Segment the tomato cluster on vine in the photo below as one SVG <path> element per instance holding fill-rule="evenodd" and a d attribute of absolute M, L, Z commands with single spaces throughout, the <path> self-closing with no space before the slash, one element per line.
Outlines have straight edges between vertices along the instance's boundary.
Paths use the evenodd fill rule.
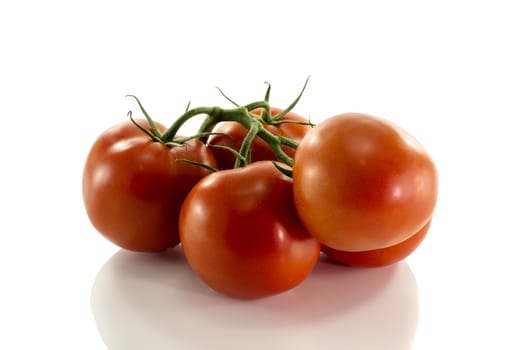
<path fill-rule="evenodd" d="M 438 184 L 437 170 L 431 156 L 414 137 L 396 125 L 384 119 L 362 113 L 345 113 L 326 118 L 317 125 L 292 111 L 305 90 L 284 110 L 269 105 L 270 84 L 264 99 L 245 105 L 234 104 L 234 108 L 210 107 L 189 108 L 168 128 L 152 119 L 137 98 L 133 96 L 145 118 L 135 119 L 129 111 L 129 119 L 107 129 L 95 141 L 87 156 L 82 181 L 83 198 L 88 217 L 97 231 L 120 248 L 140 252 L 159 252 L 180 245 L 191 268 L 205 283 L 218 292 L 234 298 L 253 299 L 270 296 L 292 289 L 306 279 L 323 253 L 335 262 L 350 266 L 377 267 L 395 263 L 407 257 L 419 246 L 429 230 L 437 200 Z M 179 128 L 192 117 L 206 115 L 198 131 L 188 136 L 178 135 Z"/>

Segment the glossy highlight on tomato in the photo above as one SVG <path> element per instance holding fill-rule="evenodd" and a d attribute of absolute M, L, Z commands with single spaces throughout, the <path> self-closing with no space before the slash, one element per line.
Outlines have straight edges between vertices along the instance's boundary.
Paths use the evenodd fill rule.
<path fill-rule="evenodd" d="M 345 113 L 324 120 L 308 132 L 297 148 L 293 170 L 294 188 L 294 199 L 298 214 L 307 230 L 323 244 L 331 248 L 346 251 L 367 251 L 385 248 L 404 241 L 423 228 L 432 216 L 437 201 L 438 181 L 437 170 L 429 154 L 415 138 L 394 124 L 381 118 L 359 113 Z"/>
<path fill-rule="evenodd" d="M 309 235 L 299 220 L 293 203 L 292 180 L 280 172 L 271 161 L 260 161 L 241 168 L 221 171 L 211 174 L 199 182 L 191 191 L 184 202 L 180 215 L 180 235 L 183 249 L 191 267 L 211 288 L 227 296 L 244 299 L 255 299 L 281 293 L 296 286 L 306 278 L 316 264 L 320 251 L 320 243 Z"/>
<path fill-rule="evenodd" d="M 209 170 L 179 160 L 186 159 L 203 163 L 215 167 L 216 162 L 210 150 L 199 140 L 190 140 L 180 146 L 170 147 L 154 140 L 134 125 L 131 121 L 127 120 L 108 129 L 97 138 L 88 154 L 84 168 L 82 184 L 83 198 L 88 217 L 95 228 L 105 237 L 118 246 L 133 251 L 152 252 L 161 251 L 174 246 L 180 242 L 178 231 L 178 214 L 183 201 L 193 186 L 202 178 L 209 174 Z M 146 129 L 151 130 L 147 121 L 140 118 L 137 123 Z M 158 129 L 162 132 L 167 128 L 156 122 Z"/>

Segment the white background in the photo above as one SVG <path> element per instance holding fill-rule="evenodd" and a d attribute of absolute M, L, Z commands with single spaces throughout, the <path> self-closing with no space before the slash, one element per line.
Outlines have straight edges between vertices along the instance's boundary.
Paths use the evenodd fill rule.
<path fill-rule="evenodd" d="M 431 349 L 523 349 L 522 216 L 524 191 L 522 166 L 524 102 L 524 13 L 518 1 L 300 1 L 178 1 L 19 1 L 3 0 L 0 4 L 0 88 L 1 144 L 0 199 L 0 349 L 105 349 L 103 339 L 113 350 L 136 349 L 294 348 L 359 349 Z M 440 197 L 430 233 L 420 248 L 405 262 L 383 270 L 349 272 L 321 265 L 306 285 L 286 295 L 260 303 L 238 304 L 212 294 L 193 276 L 176 251 L 160 258 L 131 256 L 119 250 L 93 230 L 85 214 L 80 193 L 83 161 L 95 137 L 109 126 L 124 119 L 128 110 L 139 111 L 126 94 L 137 94 L 155 119 L 169 125 L 191 99 L 193 106 L 226 104 L 214 87 L 218 86 L 242 104 L 263 98 L 265 80 L 273 83 L 273 105 L 283 106 L 293 100 L 308 75 L 311 82 L 295 111 L 317 122 L 339 112 L 360 111 L 390 119 L 415 135 L 432 154 L 440 174 Z"/>

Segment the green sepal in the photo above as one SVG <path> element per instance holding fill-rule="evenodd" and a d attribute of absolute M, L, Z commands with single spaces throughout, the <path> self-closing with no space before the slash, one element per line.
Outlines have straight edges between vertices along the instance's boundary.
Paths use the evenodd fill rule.
<path fill-rule="evenodd" d="M 239 152 L 232 148 L 227 146 L 219 145 L 214 145 L 210 144 L 207 146 L 214 148 L 219 148 L 224 149 L 230 152 L 238 159 L 240 159 L 240 161 L 244 163 L 246 162 L 246 158 L 239 153 Z"/>
<path fill-rule="evenodd" d="M 299 101 L 303 94 L 309 81 L 310 77 L 309 75 L 301 91 L 295 100 L 285 109 L 276 115 L 271 119 L 274 121 L 278 121 L 282 118 L 294 108 Z"/>
<path fill-rule="evenodd" d="M 146 111 L 145 109 L 138 98 L 134 95 L 126 95 L 126 97 L 131 97 L 135 99 L 139 106 L 139 107 L 144 115 L 149 124 L 154 135 L 161 139 L 162 135 L 153 120 Z"/>
<path fill-rule="evenodd" d="M 293 177 L 293 173 L 292 169 L 286 168 L 277 163 L 278 162 L 272 161 L 273 165 L 282 173 L 287 176 L 291 178 Z"/>
<path fill-rule="evenodd" d="M 128 111 L 128 116 L 133 124 L 144 133 L 150 137 L 153 141 L 162 142 L 161 138 L 145 128 L 138 123 L 136 121 L 132 116 L 132 111 Z"/>
<path fill-rule="evenodd" d="M 201 167 L 212 172 L 217 172 L 218 170 L 218 169 L 203 163 L 194 161 L 187 159 L 181 158 L 177 158 L 176 161 L 180 161 L 184 162 Z"/>

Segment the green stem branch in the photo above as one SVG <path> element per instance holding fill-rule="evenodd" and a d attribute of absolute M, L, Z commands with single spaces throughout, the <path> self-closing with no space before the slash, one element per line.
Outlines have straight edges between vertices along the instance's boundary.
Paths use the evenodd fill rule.
<path fill-rule="evenodd" d="M 239 151 L 241 158 L 236 159 L 234 167 L 237 168 L 249 164 L 251 161 L 251 146 L 254 140 L 262 127 L 259 121 L 253 119 L 250 123 L 251 124 L 248 130 L 249 130 L 243 141 Z"/>
<path fill-rule="evenodd" d="M 162 134 L 162 139 L 163 143 L 169 142 L 173 140 L 181 126 L 191 118 L 203 114 L 211 115 L 216 113 L 216 109 L 221 109 L 218 107 L 199 107 L 197 108 L 191 109 L 187 111 L 173 123 L 169 129 L 165 131 L 163 135 Z"/>

